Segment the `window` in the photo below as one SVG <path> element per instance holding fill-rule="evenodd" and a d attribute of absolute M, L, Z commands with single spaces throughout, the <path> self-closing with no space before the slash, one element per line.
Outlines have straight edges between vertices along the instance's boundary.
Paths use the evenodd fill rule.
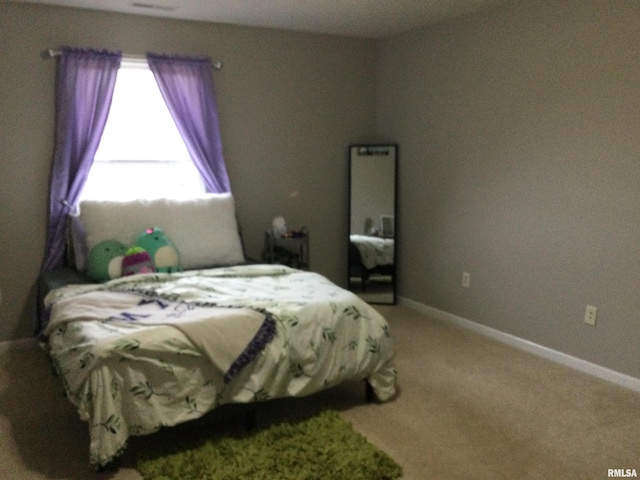
<path fill-rule="evenodd" d="M 121 199 L 174 197 L 205 192 L 205 187 L 161 95 L 154 77 L 146 63 L 123 60 L 119 70 L 108 120 L 82 195 L 82 199 Z"/>

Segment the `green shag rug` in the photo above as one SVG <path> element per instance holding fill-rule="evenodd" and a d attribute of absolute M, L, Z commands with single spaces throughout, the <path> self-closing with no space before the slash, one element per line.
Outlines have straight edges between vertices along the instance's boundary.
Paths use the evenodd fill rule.
<path fill-rule="evenodd" d="M 334 411 L 326 410 L 302 422 L 274 424 L 264 429 L 246 433 L 240 436 L 219 436 L 197 441 L 192 445 L 175 448 L 170 451 L 141 453 L 137 460 L 137 468 L 145 480 L 247 480 L 270 479 L 285 480 L 289 479 L 364 480 L 388 480 L 400 478 L 403 469 L 383 452 L 372 445 Z"/>

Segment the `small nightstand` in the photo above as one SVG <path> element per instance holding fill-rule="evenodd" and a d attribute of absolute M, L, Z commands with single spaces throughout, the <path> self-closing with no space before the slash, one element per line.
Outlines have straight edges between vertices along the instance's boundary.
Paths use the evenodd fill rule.
<path fill-rule="evenodd" d="M 263 260 L 268 263 L 278 263 L 295 268 L 309 270 L 309 233 L 305 232 L 297 236 L 285 236 L 275 235 L 270 230 L 265 232 L 265 240 L 263 254 Z"/>

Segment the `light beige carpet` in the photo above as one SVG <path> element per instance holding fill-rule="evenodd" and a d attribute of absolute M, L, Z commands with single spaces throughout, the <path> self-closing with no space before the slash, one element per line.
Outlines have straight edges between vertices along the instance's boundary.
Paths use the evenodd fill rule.
<path fill-rule="evenodd" d="M 397 352 L 400 392 L 396 400 L 383 404 L 364 404 L 364 387 L 359 383 L 348 384 L 307 398 L 269 402 L 259 405 L 258 419 L 292 418 L 325 407 L 335 408 L 375 445 L 385 451 L 403 467 L 406 479 L 573 479 L 606 479 L 609 468 L 634 468 L 640 473 L 640 395 L 427 317 L 401 306 L 379 308 L 390 322 Z M 39 349 L 23 348 L 0 352 L 0 479 L 141 479 L 134 469 L 133 454 L 153 437 L 134 438 L 119 471 L 96 474 L 88 468 L 88 431 L 64 396 L 58 379 L 53 376 L 46 356 Z M 232 407 L 181 427 L 186 429 L 239 428 L 243 423 L 243 409 Z M 168 429 L 158 435 L 172 435 Z"/>

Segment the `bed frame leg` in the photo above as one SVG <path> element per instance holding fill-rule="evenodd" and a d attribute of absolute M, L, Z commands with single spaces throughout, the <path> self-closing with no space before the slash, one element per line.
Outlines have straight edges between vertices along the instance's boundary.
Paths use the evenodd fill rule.
<path fill-rule="evenodd" d="M 372 403 L 374 400 L 374 393 L 373 388 L 368 381 L 369 380 L 365 380 L 365 399 L 366 403 Z"/>
<path fill-rule="evenodd" d="M 255 429 L 257 422 L 257 409 L 254 405 L 247 410 L 246 417 L 246 429 L 247 431 L 251 431 Z"/>

